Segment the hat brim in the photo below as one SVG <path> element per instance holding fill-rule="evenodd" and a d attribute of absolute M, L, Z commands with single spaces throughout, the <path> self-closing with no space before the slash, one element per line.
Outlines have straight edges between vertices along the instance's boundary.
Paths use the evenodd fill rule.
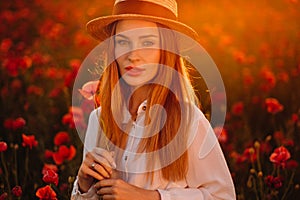
<path fill-rule="evenodd" d="M 146 15 L 132 14 L 121 14 L 119 15 L 113 15 L 96 18 L 88 22 L 86 26 L 87 26 L 87 31 L 92 37 L 101 42 L 107 39 L 111 36 L 109 25 L 117 21 L 122 20 L 128 19 L 145 20 L 162 24 L 173 30 L 174 30 L 188 37 L 197 42 L 199 41 L 199 37 L 196 31 L 195 31 L 190 27 L 183 23 L 177 21 L 164 18 Z M 183 45 L 182 48 L 186 48 L 185 45 Z"/>

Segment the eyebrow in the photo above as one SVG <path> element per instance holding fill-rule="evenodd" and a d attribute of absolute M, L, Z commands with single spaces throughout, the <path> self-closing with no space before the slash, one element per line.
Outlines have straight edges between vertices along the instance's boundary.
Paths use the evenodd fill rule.
<path fill-rule="evenodd" d="M 152 37 L 158 38 L 158 35 L 155 35 L 151 34 L 149 35 L 145 35 L 138 37 L 141 39 Z M 121 34 L 118 34 L 114 37 L 122 37 L 128 39 L 130 39 L 126 36 Z"/>

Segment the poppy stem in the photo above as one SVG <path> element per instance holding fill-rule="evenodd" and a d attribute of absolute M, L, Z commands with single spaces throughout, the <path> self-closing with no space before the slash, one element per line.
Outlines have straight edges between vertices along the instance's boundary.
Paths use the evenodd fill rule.
<path fill-rule="evenodd" d="M 27 146 L 26 150 L 25 161 L 25 172 L 23 182 L 23 187 L 22 187 L 23 189 L 26 185 L 27 178 L 29 171 L 28 167 L 29 161 L 29 149 Z"/>
<path fill-rule="evenodd" d="M 9 177 L 8 172 L 7 166 L 5 160 L 3 152 L 1 152 L 1 160 L 5 176 L 6 186 L 7 184 L 7 189 L 8 199 L 11 199 L 11 189 L 8 177 Z"/>

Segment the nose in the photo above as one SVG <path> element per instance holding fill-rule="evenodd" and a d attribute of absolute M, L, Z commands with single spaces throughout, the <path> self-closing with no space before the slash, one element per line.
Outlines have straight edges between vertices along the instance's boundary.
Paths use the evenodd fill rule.
<path fill-rule="evenodd" d="M 139 60 L 140 59 L 139 55 L 138 50 L 133 50 L 129 52 L 128 55 L 128 60 L 131 62 L 135 62 Z"/>

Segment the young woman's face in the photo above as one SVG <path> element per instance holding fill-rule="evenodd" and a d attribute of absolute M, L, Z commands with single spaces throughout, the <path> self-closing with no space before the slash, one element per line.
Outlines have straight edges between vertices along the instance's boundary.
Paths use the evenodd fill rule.
<path fill-rule="evenodd" d="M 144 85 L 156 76 L 158 69 L 158 64 L 160 60 L 160 38 L 158 28 L 156 24 L 152 22 L 140 20 L 123 20 L 118 22 L 116 27 L 115 44 L 115 55 L 121 75 L 127 84 L 134 87 Z"/>

